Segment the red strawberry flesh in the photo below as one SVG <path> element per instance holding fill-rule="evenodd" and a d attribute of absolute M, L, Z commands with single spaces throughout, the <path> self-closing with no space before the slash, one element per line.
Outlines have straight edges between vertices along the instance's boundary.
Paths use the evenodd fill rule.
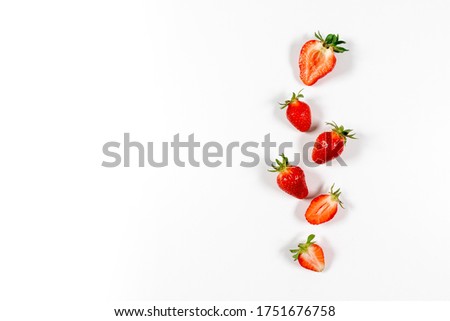
<path fill-rule="evenodd" d="M 300 77 L 304 84 L 310 86 L 314 84 L 334 69 L 336 62 L 335 52 L 340 53 L 347 51 L 347 49 L 340 46 L 340 45 L 345 43 L 345 41 L 340 40 L 338 34 L 328 34 L 324 39 L 319 31 L 315 35 L 318 40 L 311 40 L 306 42 L 303 46 L 300 52 L 299 63 L 300 73 Z"/>
<path fill-rule="evenodd" d="M 311 224 L 316 225 L 324 223 L 329 221 L 334 218 L 336 214 L 338 209 L 338 204 L 343 208 L 342 203 L 339 198 L 341 193 L 339 188 L 335 191 L 333 190 L 334 184 L 331 188 L 329 193 L 320 195 L 314 198 L 311 202 L 305 214 L 306 220 Z"/>
<path fill-rule="evenodd" d="M 321 247 L 313 242 L 315 235 L 312 234 L 308 236 L 306 243 L 300 243 L 297 248 L 290 251 L 293 255 L 294 260 L 298 260 L 300 265 L 305 268 L 316 272 L 320 272 L 324 270 L 325 264 L 325 260 L 323 251 Z"/>
<path fill-rule="evenodd" d="M 325 264 L 324 259 L 324 255 L 323 251 L 321 247 L 315 244 L 311 244 L 308 248 L 306 252 L 302 253 L 299 257 L 299 264 L 303 267 L 310 270 L 317 272 L 321 272 L 324 270 Z"/>

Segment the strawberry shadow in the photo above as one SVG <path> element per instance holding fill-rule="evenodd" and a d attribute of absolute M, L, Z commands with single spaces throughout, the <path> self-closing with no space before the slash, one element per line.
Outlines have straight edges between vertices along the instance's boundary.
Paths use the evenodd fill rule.
<path fill-rule="evenodd" d="M 311 127 L 308 132 L 308 133 L 312 134 L 312 132 L 316 131 L 323 122 L 323 114 L 321 105 L 318 102 L 316 98 L 309 98 L 307 97 L 307 93 L 305 93 L 306 98 L 304 100 L 310 107 L 311 111 L 311 115 L 312 121 Z"/>
<path fill-rule="evenodd" d="M 290 241 L 280 249 L 280 253 L 284 259 L 287 259 L 285 260 L 290 262 L 289 263 L 296 267 L 299 265 L 292 257 L 292 253 L 290 251 L 291 249 L 295 249 L 302 239 L 302 235 L 306 241 L 307 234 L 303 235 L 305 233 L 300 233 L 295 237 L 290 239 Z"/>
<path fill-rule="evenodd" d="M 352 204 L 345 196 L 345 189 L 340 197 L 341 202 L 342 201 L 344 208 L 339 207 L 337 212 L 334 218 L 330 221 L 324 224 L 339 224 L 346 220 L 347 220 L 348 215 L 354 211 L 352 211 L 353 207 Z"/>
<path fill-rule="evenodd" d="M 341 77 L 341 76 L 346 74 L 350 74 L 353 68 L 352 50 L 353 44 L 352 42 L 348 42 L 343 46 L 348 49 L 349 49 L 349 51 L 342 53 L 335 53 L 336 57 L 336 64 L 332 72 L 326 76 L 325 77 L 324 79 L 328 78 L 332 79 Z"/>
<path fill-rule="evenodd" d="M 323 181 L 321 177 L 317 172 L 310 168 L 304 167 L 302 167 L 303 170 L 305 174 L 306 181 L 308 188 L 308 192 L 309 190 L 308 196 L 303 200 L 311 200 L 315 197 L 320 194 L 324 187 L 322 186 L 324 185 Z"/>
<path fill-rule="evenodd" d="M 317 169 L 320 165 L 317 164 L 312 161 L 309 154 L 312 152 L 312 148 L 315 142 L 316 134 L 310 131 L 302 134 L 299 139 L 299 142 L 302 149 L 300 152 L 302 161 L 299 165 L 303 170 L 305 174 L 306 181 L 309 191 L 308 197 L 305 199 L 310 200 L 319 194 L 323 189 L 323 180 Z"/>
<path fill-rule="evenodd" d="M 307 208 L 309 207 L 311 200 L 323 192 L 324 188 L 324 184 L 322 179 L 319 174 L 315 171 L 309 168 L 303 168 L 309 192 L 307 197 L 303 200 L 299 200 L 295 209 L 294 215 L 301 221 L 309 225 L 306 220 L 304 216 Z"/>
<path fill-rule="evenodd" d="M 278 186 L 276 181 L 278 173 L 270 172 L 267 170 L 271 168 L 268 165 L 265 170 L 264 167 L 260 172 L 260 177 L 264 184 L 268 186 L 273 190 L 278 192 L 283 193 Z M 262 162 L 264 166 L 266 165 L 264 160 L 262 160 Z"/>
<path fill-rule="evenodd" d="M 289 122 L 286 117 L 286 107 L 285 109 L 281 109 L 279 103 L 283 102 L 289 98 L 290 98 L 290 94 L 293 92 L 287 92 L 285 93 L 281 93 L 275 97 L 273 98 L 275 99 L 271 100 L 271 104 L 273 104 L 273 112 L 276 119 L 282 123 L 287 126 L 290 126 L 295 129 Z"/>
<path fill-rule="evenodd" d="M 307 198 L 302 200 L 299 200 L 295 209 L 295 216 L 300 220 L 306 224 L 310 224 L 305 220 L 305 215 L 306 211 L 310 204 L 313 198 L 325 192 L 321 192 L 324 188 L 324 184 L 320 183 L 316 188 L 314 193 L 311 193 L 311 190 Z"/>
<path fill-rule="evenodd" d="M 310 204 L 310 200 L 305 199 L 307 200 L 302 200 L 298 202 L 295 211 L 295 216 L 304 223 L 307 224 L 307 222 L 305 218 L 305 213 Z"/>
<path fill-rule="evenodd" d="M 363 133 L 355 129 L 355 131 L 357 139 L 347 139 L 347 142 L 344 150 L 340 157 L 341 157 L 344 162 L 349 166 L 351 166 L 347 163 L 350 162 L 358 158 L 363 150 L 369 148 L 368 147 L 368 143 L 365 138 Z M 364 149 L 362 147 L 362 141 L 364 141 Z M 334 163 L 337 160 L 333 160 Z M 354 127 L 349 127 L 352 128 Z"/>
<path fill-rule="evenodd" d="M 295 216 L 304 223 L 309 225 L 305 218 L 306 209 L 308 208 L 314 198 L 321 194 L 326 193 L 326 187 L 322 180 L 320 179 L 318 174 L 314 172 L 311 173 L 307 177 L 305 173 L 306 178 L 306 182 L 308 185 L 309 192 L 308 197 L 302 200 L 299 200 L 295 209 Z M 315 182 L 312 184 L 308 182 L 314 181 Z M 312 178 L 308 179 L 308 177 L 314 176 Z"/>

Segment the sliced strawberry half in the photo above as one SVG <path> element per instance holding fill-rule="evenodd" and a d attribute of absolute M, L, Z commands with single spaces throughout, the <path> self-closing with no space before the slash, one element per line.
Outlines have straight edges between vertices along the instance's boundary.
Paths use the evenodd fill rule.
<path fill-rule="evenodd" d="M 308 222 L 314 225 L 321 224 L 330 221 L 334 217 L 337 212 L 339 206 L 343 207 L 343 203 L 340 201 L 339 197 L 341 194 L 340 188 L 335 191 L 333 190 L 334 184 L 330 187 L 330 192 L 326 194 L 322 194 L 314 198 L 311 202 L 307 210 L 306 209 L 305 217 Z"/>
<path fill-rule="evenodd" d="M 324 270 L 325 264 L 324 254 L 322 248 L 314 242 L 312 241 L 316 235 L 312 234 L 307 237 L 307 242 L 298 244 L 298 248 L 290 250 L 291 253 L 293 253 L 292 257 L 299 262 L 300 265 L 305 268 L 317 272 L 321 272 Z"/>
<path fill-rule="evenodd" d="M 300 52 L 299 63 L 300 73 L 300 77 L 304 84 L 310 86 L 316 83 L 320 79 L 332 71 L 336 63 L 335 53 L 341 53 L 349 50 L 340 46 L 346 42 L 341 40 L 340 40 L 338 34 L 328 34 L 324 39 L 318 31 L 314 36 L 319 40 L 308 40 L 303 46 Z"/>

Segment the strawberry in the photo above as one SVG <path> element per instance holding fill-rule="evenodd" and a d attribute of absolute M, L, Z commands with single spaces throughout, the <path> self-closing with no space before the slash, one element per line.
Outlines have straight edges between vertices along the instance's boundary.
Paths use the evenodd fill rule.
<path fill-rule="evenodd" d="M 353 139 L 357 138 L 351 133 L 352 129 L 346 129 L 345 130 L 343 126 L 339 126 L 334 122 L 330 123 L 325 123 L 333 127 L 331 131 L 321 133 L 317 138 L 314 145 L 312 153 L 312 160 L 318 164 L 322 164 L 327 162 L 339 156 L 343 151 L 348 138 Z"/>
<path fill-rule="evenodd" d="M 273 169 L 268 171 L 273 172 L 278 172 L 277 181 L 278 186 L 285 192 L 297 198 L 302 199 L 307 197 L 308 193 L 308 189 L 306 184 L 304 172 L 301 168 L 297 166 L 293 166 L 289 165 L 287 157 L 283 154 L 281 154 L 282 160 L 280 161 L 278 160 L 272 165 Z"/>
<path fill-rule="evenodd" d="M 301 94 L 301 90 L 296 94 L 293 92 L 290 100 L 287 100 L 283 103 L 278 103 L 281 105 L 281 109 L 287 108 L 286 112 L 287 118 L 292 124 L 295 127 L 300 131 L 305 132 L 309 130 L 311 126 L 311 114 L 310 107 L 305 103 L 299 100 L 299 98 L 304 98 L 303 94 Z"/>
<path fill-rule="evenodd" d="M 334 184 L 331 187 L 330 192 L 326 194 L 322 194 L 314 198 L 311 202 L 307 210 L 306 209 L 305 217 L 308 222 L 314 225 L 321 224 L 330 221 L 334 217 L 337 212 L 339 204 L 343 209 L 343 205 L 339 198 L 341 192 L 339 188 L 335 191 L 333 190 Z"/>
<path fill-rule="evenodd" d="M 317 272 L 322 272 L 325 266 L 324 254 L 322 248 L 318 245 L 311 241 L 314 239 L 315 235 L 312 234 L 307 237 L 307 242 L 298 244 L 298 248 L 290 250 L 291 253 L 293 253 L 292 257 L 299 262 L 300 265 L 305 268 Z"/>
<path fill-rule="evenodd" d="M 336 63 L 336 58 L 334 53 L 341 53 L 349 50 L 346 49 L 338 45 L 345 44 L 345 41 L 339 40 L 339 35 L 329 34 L 324 40 L 321 34 L 318 31 L 314 36 L 319 40 L 308 40 L 303 46 L 300 52 L 299 62 L 300 72 L 300 77 L 304 84 L 310 86 L 316 83 L 320 79 L 332 71 Z"/>

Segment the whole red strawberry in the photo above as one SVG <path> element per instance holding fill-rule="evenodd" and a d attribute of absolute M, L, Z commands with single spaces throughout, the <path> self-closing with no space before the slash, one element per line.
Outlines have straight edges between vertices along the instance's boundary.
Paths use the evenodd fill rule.
<path fill-rule="evenodd" d="M 353 134 L 351 134 L 352 129 L 346 129 L 345 130 L 343 126 L 339 126 L 334 122 L 330 123 L 325 123 L 332 126 L 332 131 L 324 132 L 319 135 L 316 140 L 313 148 L 312 155 L 312 160 L 318 164 L 322 164 L 327 162 L 339 156 L 343 151 L 348 138 L 352 139 L 356 139 Z"/>
<path fill-rule="evenodd" d="M 344 44 L 346 42 L 339 39 L 339 35 L 329 34 L 324 40 L 321 34 L 318 31 L 314 36 L 319 40 L 310 40 L 304 44 L 300 52 L 299 63 L 300 73 L 300 77 L 304 84 L 310 86 L 316 83 L 321 78 L 333 70 L 336 63 L 336 58 L 334 53 L 341 53 L 349 50 L 338 45 Z"/>
<path fill-rule="evenodd" d="M 310 270 L 317 272 L 321 272 L 324 270 L 325 264 L 324 254 L 322 248 L 314 242 L 312 241 L 316 235 L 310 234 L 307 239 L 307 242 L 298 244 L 298 248 L 290 250 L 293 255 L 294 260 L 298 260 L 299 264 L 303 267 Z"/>
<path fill-rule="evenodd" d="M 307 210 L 306 209 L 305 217 L 308 222 L 314 225 L 322 224 L 331 220 L 336 214 L 338 209 L 338 205 L 343 207 L 342 203 L 339 198 L 341 192 L 339 188 L 335 191 L 333 190 L 334 184 L 331 187 L 330 192 L 326 194 L 322 194 L 314 198 L 311 202 Z"/>
<path fill-rule="evenodd" d="M 304 102 L 300 101 L 299 98 L 304 98 L 303 94 L 301 94 L 302 89 L 296 94 L 293 92 L 290 100 L 287 100 L 283 103 L 279 103 L 281 106 L 281 110 L 287 107 L 286 114 L 287 118 L 291 123 L 295 127 L 300 131 L 305 132 L 309 130 L 311 126 L 311 111 L 309 105 Z"/>
<path fill-rule="evenodd" d="M 287 157 L 283 154 L 281 154 L 282 160 L 280 161 L 278 160 L 272 165 L 273 169 L 268 171 L 274 172 L 278 172 L 277 181 L 278 186 L 285 192 L 297 198 L 302 199 L 307 197 L 308 193 L 308 189 L 306 184 L 304 172 L 301 168 L 297 166 L 293 166 L 289 165 Z"/>

